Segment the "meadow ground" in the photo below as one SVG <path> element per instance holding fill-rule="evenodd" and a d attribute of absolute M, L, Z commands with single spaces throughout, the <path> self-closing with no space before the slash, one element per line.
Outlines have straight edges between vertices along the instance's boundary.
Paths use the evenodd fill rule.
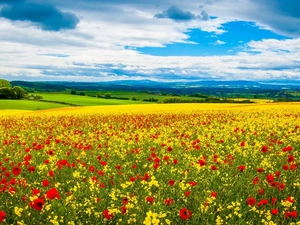
<path fill-rule="evenodd" d="M 147 102 L 137 101 L 128 100 L 108 99 L 98 98 L 86 96 L 73 95 L 69 94 L 56 94 L 52 93 L 48 94 L 42 93 L 43 94 L 38 94 L 40 95 L 46 100 L 56 101 L 70 103 L 82 106 L 88 106 L 107 105 L 117 105 L 136 104 L 147 104 Z"/>
<path fill-rule="evenodd" d="M 54 103 L 43 102 L 24 100 L 0 100 L 0 110 L 8 109 L 19 110 L 42 110 L 55 108 L 59 108 L 66 107 L 66 105 Z"/>
<path fill-rule="evenodd" d="M 299 174 L 300 140 L 300 104 L 293 103 L 287 104 L 205 104 L 135 105 L 80 107 L 43 110 L 33 112 L 0 110 L 0 223 L 10 224 L 154 224 L 299 224 L 299 196 L 300 179 Z"/>

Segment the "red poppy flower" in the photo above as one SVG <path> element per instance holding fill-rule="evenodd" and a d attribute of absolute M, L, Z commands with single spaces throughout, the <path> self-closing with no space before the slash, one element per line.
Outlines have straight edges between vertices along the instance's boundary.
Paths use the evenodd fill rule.
<path fill-rule="evenodd" d="M 288 156 L 288 160 L 287 160 L 289 163 L 294 161 L 294 157 L 295 156 L 292 155 Z"/>
<path fill-rule="evenodd" d="M 4 211 L 0 211 L 0 223 L 4 221 L 6 218 L 6 213 Z"/>
<path fill-rule="evenodd" d="M 255 177 L 253 180 L 253 184 L 256 185 L 257 185 L 259 181 L 259 177 Z"/>
<path fill-rule="evenodd" d="M 285 201 L 289 201 L 290 203 L 294 203 L 296 201 L 290 197 L 292 196 L 288 196 Z"/>
<path fill-rule="evenodd" d="M 108 220 L 112 219 L 114 217 L 112 213 L 110 213 L 108 209 L 107 209 L 103 211 L 103 216 Z"/>
<path fill-rule="evenodd" d="M 214 170 L 217 170 L 218 168 L 214 165 L 210 167 L 212 168 L 210 169 Z"/>
<path fill-rule="evenodd" d="M 188 197 L 191 193 L 191 191 L 189 190 L 185 192 L 185 196 L 187 196 Z"/>
<path fill-rule="evenodd" d="M 29 172 L 34 172 L 35 171 L 35 167 L 33 166 L 29 166 L 28 169 Z"/>
<path fill-rule="evenodd" d="M 297 218 L 298 214 L 297 215 L 297 211 L 294 211 L 290 212 L 285 212 L 285 218 L 287 219 L 291 217 L 293 218 Z"/>
<path fill-rule="evenodd" d="M 285 164 L 282 166 L 283 170 L 288 170 L 289 168 L 290 167 L 286 164 Z"/>
<path fill-rule="evenodd" d="M 166 199 L 164 200 L 164 204 L 168 206 L 174 203 L 174 200 L 171 198 Z"/>
<path fill-rule="evenodd" d="M 295 170 L 299 167 L 298 166 L 297 164 L 291 164 L 290 166 L 290 170 L 294 171 Z"/>
<path fill-rule="evenodd" d="M 212 192 L 210 196 L 213 197 L 217 198 L 217 193 L 216 192 Z"/>
<path fill-rule="evenodd" d="M 259 173 L 264 172 L 264 169 L 262 168 L 258 168 L 256 171 Z"/>
<path fill-rule="evenodd" d="M 273 209 L 275 208 L 271 209 L 271 214 L 276 215 L 277 215 L 279 211 L 277 210 L 279 209 Z"/>
<path fill-rule="evenodd" d="M 43 180 L 42 182 L 42 186 L 45 187 L 47 187 L 48 186 L 50 182 L 47 180 Z"/>
<path fill-rule="evenodd" d="M 49 176 L 52 177 L 54 177 L 54 173 L 51 169 L 49 172 Z"/>
<path fill-rule="evenodd" d="M 256 199 L 252 198 L 254 197 L 249 197 L 247 200 L 247 205 L 252 206 L 254 206 L 256 203 Z"/>
<path fill-rule="evenodd" d="M 155 198 L 153 197 L 148 196 L 147 198 L 146 196 L 146 201 L 150 203 L 151 204 L 153 204 Z"/>
<path fill-rule="evenodd" d="M 40 194 L 40 190 L 36 189 L 33 189 L 32 192 L 31 196 L 32 194 L 32 196 L 39 195 Z"/>
<path fill-rule="evenodd" d="M 271 203 L 272 205 L 276 204 L 277 200 L 277 198 L 273 197 L 272 196 Z"/>
<path fill-rule="evenodd" d="M 169 180 L 168 183 L 171 187 L 172 186 L 175 184 L 175 181 L 173 180 Z"/>
<path fill-rule="evenodd" d="M 121 212 L 122 214 L 126 214 L 127 210 L 125 206 L 121 206 Z"/>
<path fill-rule="evenodd" d="M 268 151 L 268 146 L 262 146 L 261 150 L 264 154 L 265 153 Z"/>
<path fill-rule="evenodd" d="M 192 212 L 186 208 L 182 208 L 180 211 L 180 216 L 183 220 L 187 220 L 191 218 L 192 216 Z"/>
<path fill-rule="evenodd" d="M 243 172 L 244 171 L 246 167 L 244 165 L 240 165 L 238 168 L 239 171 Z"/>
<path fill-rule="evenodd" d="M 123 204 L 126 205 L 130 202 L 129 201 L 127 197 L 126 196 L 123 200 Z"/>
<path fill-rule="evenodd" d="M 274 181 L 274 178 L 272 174 L 268 174 L 266 178 L 267 182 L 269 183 Z"/>
<path fill-rule="evenodd" d="M 20 175 L 21 171 L 22 170 L 18 167 L 13 167 L 12 170 L 12 174 L 16 176 Z"/>
<path fill-rule="evenodd" d="M 202 160 L 202 159 L 197 162 L 200 166 L 205 166 L 206 164 L 205 160 Z"/>
<path fill-rule="evenodd" d="M 41 210 L 44 204 L 44 200 L 40 198 L 36 199 L 32 202 L 30 204 L 31 207 L 39 211 Z"/>
<path fill-rule="evenodd" d="M 192 181 L 188 183 L 192 186 L 196 186 L 198 184 L 196 183 L 198 182 Z"/>
<path fill-rule="evenodd" d="M 268 200 L 266 199 L 262 199 L 262 200 L 258 202 L 257 206 L 259 207 L 265 205 L 269 204 L 268 203 Z"/>
<path fill-rule="evenodd" d="M 49 199 L 54 199 L 55 198 L 60 199 L 60 196 L 56 188 L 52 188 L 46 193 L 46 197 Z"/>

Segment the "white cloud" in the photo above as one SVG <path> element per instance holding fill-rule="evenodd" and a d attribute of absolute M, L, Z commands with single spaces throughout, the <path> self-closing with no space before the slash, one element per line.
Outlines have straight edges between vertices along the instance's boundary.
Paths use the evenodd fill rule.
<path fill-rule="evenodd" d="M 186 43 L 193 44 L 186 33 L 188 30 L 198 28 L 204 31 L 217 35 L 227 32 L 221 25 L 227 22 L 241 20 L 252 21 L 265 29 L 270 29 L 284 34 L 299 35 L 295 29 L 299 18 L 285 15 L 275 15 L 280 9 L 263 4 L 259 1 L 235 0 L 212 0 L 210 4 L 205 4 L 195 0 L 185 2 L 177 0 L 154 1 L 146 0 L 142 2 L 137 0 L 123 1 L 118 0 L 106 1 L 80 1 L 76 0 L 71 4 L 66 1 L 54 1 L 61 9 L 74 12 L 80 19 L 77 29 L 65 32 L 47 32 L 39 30 L 24 22 L 10 22 L 4 19 L 0 19 L 0 42 L 1 46 L 0 63 L 0 71 L 1 77 L 9 79 L 94 81 L 117 79 L 143 79 L 148 78 L 157 80 L 180 79 L 195 77 L 202 79 L 246 79 L 250 80 L 269 79 L 284 77 L 299 79 L 299 61 L 295 60 L 300 57 L 300 38 L 289 39 L 280 41 L 273 39 L 243 43 L 245 48 L 235 55 L 195 57 L 189 56 L 172 56 L 168 57 L 145 55 L 136 51 L 136 47 L 163 47 L 167 44 L 178 43 Z M 168 9 L 171 5 L 175 5 L 196 15 L 205 10 L 209 15 L 218 17 L 207 21 L 195 20 L 179 23 L 166 19 L 159 20 L 154 18 L 155 14 Z M 220 45 L 225 44 L 223 40 L 217 40 L 215 44 Z M 69 57 L 53 57 L 56 55 L 66 55 Z"/>
<path fill-rule="evenodd" d="M 226 44 L 226 42 L 219 40 L 218 40 L 213 44 L 216 45 L 222 45 Z"/>

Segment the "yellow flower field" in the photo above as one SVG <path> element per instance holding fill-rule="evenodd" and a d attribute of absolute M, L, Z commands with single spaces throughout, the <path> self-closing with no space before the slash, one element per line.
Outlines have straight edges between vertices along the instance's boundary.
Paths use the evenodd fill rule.
<path fill-rule="evenodd" d="M 19 112 L 0 111 L 0 223 L 7 224 L 191 224 L 299 224 L 300 192 L 299 164 L 300 150 L 300 104 L 283 104 L 268 103 L 246 105 L 220 104 L 127 105 L 57 109 L 35 112 Z"/>

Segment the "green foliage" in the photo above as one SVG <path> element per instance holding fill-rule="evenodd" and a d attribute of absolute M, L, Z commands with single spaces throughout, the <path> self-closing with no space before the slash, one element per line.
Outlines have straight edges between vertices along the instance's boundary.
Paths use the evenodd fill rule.
<path fill-rule="evenodd" d="M 12 94 L 12 90 L 11 87 L 1 87 L 0 90 L 0 99 L 7 99 L 11 98 Z"/>
<path fill-rule="evenodd" d="M 10 98 L 17 99 L 22 99 L 27 98 L 27 92 L 22 88 L 18 86 L 16 86 L 12 88 L 12 97 Z"/>
<path fill-rule="evenodd" d="M 112 97 L 111 93 L 108 92 L 104 94 L 104 98 L 109 99 Z"/>
<path fill-rule="evenodd" d="M 9 81 L 2 79 L 0 79 L 0 88 L 6 88 L 4 87 L 9 88 L 11 87 L 11 86 Z"/>
<path fill-rule="evenodd" d="M 74 90 L 73 89 L 70 93 L 70 94 L 75 95 L 78 93 Z"/>
<path fill-rule="evenodd" d="M 99 91 L 96 96 L 97 98 L 101 98 L 102 96 L 102 95 Z"/>
<path fill-rule="evenodd" d="M 28 96 L 28 99 L 31 100 L 42 100 L 43 98 L 43 96 L 39 95 L 34 95 L 32 94 Z"/>

